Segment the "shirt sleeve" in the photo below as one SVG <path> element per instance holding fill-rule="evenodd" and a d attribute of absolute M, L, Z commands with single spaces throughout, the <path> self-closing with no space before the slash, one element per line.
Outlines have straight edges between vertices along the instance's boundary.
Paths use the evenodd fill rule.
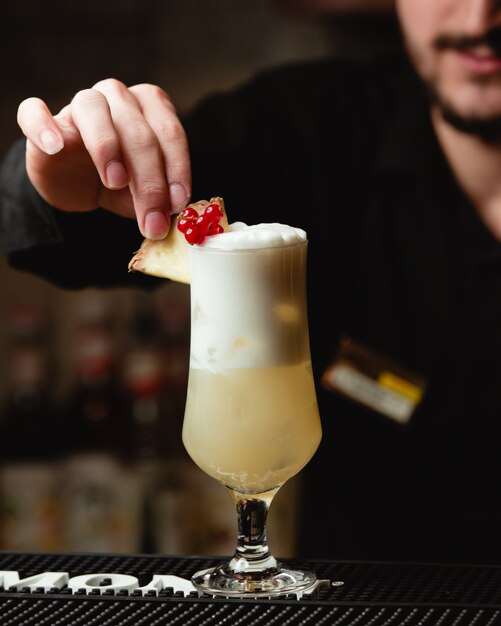
<path fill-rule="evenodd" d="M 0 244 L 4 253 L 31 248 L 40 245 L 49 245 L 61 243 L 62 237 L 58 227 L 54 209 L 44 202 L 32 187 L 27 175 L 25 165 L 25 140 L 18 140 L 7 153 L 0 171 L 1 197 L 0 226 Z"/>

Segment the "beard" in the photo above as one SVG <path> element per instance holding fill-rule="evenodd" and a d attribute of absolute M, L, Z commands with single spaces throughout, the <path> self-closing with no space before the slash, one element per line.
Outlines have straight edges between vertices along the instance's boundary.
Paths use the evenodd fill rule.
<path fill-rule="evenodd" d="M 461 111 L 446 95 L 442 93 L 435 81 L 431 80 L 425 83 L 429 104 L 438 110 L 444 121 L 460 132 L 478 137 L 488 143 L 500 142 L 501 137 L 501 113 L 494 113 L 490 115 L 485 115 L 467 114 Z"/>

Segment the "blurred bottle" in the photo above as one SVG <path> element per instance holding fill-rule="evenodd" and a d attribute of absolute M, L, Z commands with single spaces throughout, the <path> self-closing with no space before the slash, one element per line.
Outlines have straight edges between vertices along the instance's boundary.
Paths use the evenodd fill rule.
<path fill-rule="evenodd" d="M 127 404 L 128 420 L 130 424 L 131 440 L 129 460 L 133 469 L 137 474 L 141 484 L 142 505 L 141 551 L 147 553 L 156 552 L 156 545 L 153 532 L 154 524 L 154 506 L 163 460 L 163 441 L 169 436 L 165 402 L 163 361 L 160 347 L 158 319 L 146 298 L 136 303 L 128 338 L 128 344 L 123 363 L 123 377 Z"/>
<path fill-rule="evenodd" d="M 168 424 L 168 436 L 162 440 L 162 453 L 167 459 L 189 458 L 185 452 L 182 442 L 182 429 L 186 396 L 189 365 L 189 338 L 190 316 L 189 301 L 186 300 L 186 292 L 181 289 L 170 296 L 162 299 L 156 304 L 155 312 L 159 322 L 159 343 L 161 352 L 164 381 L 165 410 Z"/>
<path fill-rule="evenodd" d="M 128 432 L 121 420 L 121 407 L 115 334 L 115 321 L 114 312 L 110 302 L 104 294 L 89 292 L 80 296 L 76 313 L 73 333 L 74 369 L 75 377 L 73 387 L 66 403 L 66 409 L 71 427 L 68 434 L 68 444 L 73 454 L 84 452 L 101 452 L 119 457 L 126 457 Z"/>
<path fill-rule="evenodd" d="M 15 305 L 7 319 L 8 343 L 7 381 L 8 391 L 0 418 L 0 447 L 1 453 L 0 482 L 1 504 L 0 529 L 2 550 L 55 550 L 60 548 L 60 503 L 58 497 L 58 471 L 57 464 L 60 451 L 60 442 L 56 411 L 54 406 L 51 384 L 53 371 L 51 358 L 48 310 L 33 304 Z"/>
<path fill-rule="evenodd" d="M 63 466 L 64 522 L 66 549 L 82 551 L 117 552 L 137 551 L 139 547 L 140 511 L 140 486 L 135 473 L 128 465 L 131 441 L 131 431 L 120 382 L 115 336 L 115 312 L 108 297 L 100 292 L 89 291 L 80 296 L 74 331 L 75 366 L 75 382 L 65 407 L 65 413 L 68 453 Z"/>

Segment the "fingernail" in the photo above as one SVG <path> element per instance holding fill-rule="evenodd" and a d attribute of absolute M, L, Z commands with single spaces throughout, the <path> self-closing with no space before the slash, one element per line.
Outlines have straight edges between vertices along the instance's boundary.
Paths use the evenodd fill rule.
<path fill-rule="evenodd" d="M 128 183 L 129 179 L 127 171 L 125 167 L 121 162 L 117 160 L 113 160 L 108 163 L 105 170 L 105 174 L 108 187 L 118 189 L 125 187 Z"/>
<path fill-rule="evenodd" d="M 47 154 L 52 155 L 60 151 L 63 147 L 63 143 L 56 133 L 50 129 L 46 129 L 41 132 L 40 137 L 40 141 L 44 150 Z"/>
<path fill-rule="evenodd" d="M 183 209 L 186 205 L 188 198 L 187 194 L 183 186 L 177 183 L 172 183 L 169 187 L 170 195 L 170 199 L 172 211 L 178 211 Z"/>
<path fill-rule="evenodd" d="M 157 210 L 153 210 L 146 214 L 144 226 L 144 234 L 147 239 L 162 239 L 167 235 L 169 224 L 165 213 Z"/>

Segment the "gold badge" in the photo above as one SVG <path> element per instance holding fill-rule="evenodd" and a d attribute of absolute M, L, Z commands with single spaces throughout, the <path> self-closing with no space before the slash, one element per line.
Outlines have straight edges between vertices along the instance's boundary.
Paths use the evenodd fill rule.
<path fill-rule="evenodd" d="M 415 409 L 422 399 L 426 389 L 426 383 L 425 379 L 391 360 L 358 344 L 350 339 L 342 339 L 338 353 L 334 361 L 325 371 L 321 380 L 324 387 L 373 410 L 401 424 L 409 423 Z"/>

